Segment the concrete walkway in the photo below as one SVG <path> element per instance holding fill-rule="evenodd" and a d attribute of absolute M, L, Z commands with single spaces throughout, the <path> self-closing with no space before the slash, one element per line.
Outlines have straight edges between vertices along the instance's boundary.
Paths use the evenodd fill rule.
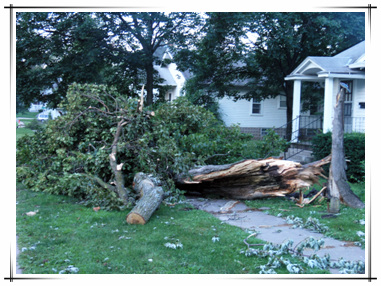
<path fill-rule="evenodd" d="M 292 225 L 288 224 L 285 219 L 278 217 L 266 214 L 261 210 L 255 210 L 248 208 L 243 202 L 220 199 L 204 199 L 187 197 L 187 201 L 196 208 L 208 212 L 225 223 L 245 229 L 254 231 L 259 233 L 256 237 L 264 241 L 270 242 L 274 244 L 280 244 L 291 239 L 294 241 L 293 246 L 296 246 L 300 242 L 310 237 L 317 239 L 323 238 L 325 242 L 324 245 L 316 254 L 322 257 L 326 254 L 330 255 L 331 260 L 338 260 L 342 258 L 349 261 L 361 261 L 365 262 L 365 250 L 360 247 L 327 237 L 322 234 L 314 232 L 310 230 L 299 228 L 292 228 Z M 331 269 L 331 274 L 339 274 L 339 269 Z M 315 253 L 311 250 L 307 250 L 303 253 L 307 255 Z"/>

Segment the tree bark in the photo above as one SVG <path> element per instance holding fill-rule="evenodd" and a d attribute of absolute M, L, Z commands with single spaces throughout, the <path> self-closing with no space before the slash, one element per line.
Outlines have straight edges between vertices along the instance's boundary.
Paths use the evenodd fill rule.
<path fill-rule="evenodd" d="M 345 91 L 342 87 L 336 98 L 336 104 L 334 108 L 334 116 L 332 130 L 332 160 L 329 173 L 328 188 L 331 197 L 330 201 L 329 212 L 338 213 L 340 209 L 340 201 L 353 208 L 364 208 L 364 204 L 352 191 L 347 181 L 346 170 L 346 164 L 344 150 L 344 103 Z"/>
<path fill-rule="evenodd" d="M 175 178 L 176 186 L 181 189 L 191 192 L 197 192 L 201 194 L 215 194 L 234 199 L 253 199 L 274 196 L 283 196 L 290 194 L 299 190 L 308 188 L 313 184 L 318 182 L 319 176 L 323 176 L 321 166 L 330 162 L 330 156 L 321 160 L 303 166 L 299 163 L 285 160 L 271 158 L 260 160 L 245 160 L 231 164 L 223 165 L 211 165 L 191 170 L 186 174 L 180 174 Z"/>
<path fill-rule="evenodd" d="M 160 205 L 164 197 L 164 192 L 161 186 L 160 181 L 153 177 L 142 173 L 137 173 L 134 178 L 133 189 L 140 193 L 140 198 L 135 206 L 127 216 L 126 219 L 127 223 L 132 224 L 145 224 L 149 219 L 153 213 Z"/>
<path fill-rule="evenodd" d="M 117 146 L 119 139 L 122 127 L 128 123 L 123 119 L 119 122 L 118 123 L 116 132 L 114 135 L 114 139 L 113 143 L 111 147 L 112 150 L 110 155 L 109 156 L 109 161 L 115 177 L 116 190 L 120 199 L 122 199 L 125 204 L 129 203 L 128 202 L 129 196 L 129 190 L 125 187 L 125 183 L 124 178 L 122 171 L 123 163 L 119 164 L 117 164 L 117 159 L 116 161 L 117 153 Z"/>
<path fill-rule="evenodd" d="M 148 63 L 145 68 L 146 72 L 146 89 L 147 93 L 146 98 L 146 105 L 149 106 L 153 104 L 153 84 L 154 78 L 153 74 L 154 72 L 154 68 L 152 63 Z"/>

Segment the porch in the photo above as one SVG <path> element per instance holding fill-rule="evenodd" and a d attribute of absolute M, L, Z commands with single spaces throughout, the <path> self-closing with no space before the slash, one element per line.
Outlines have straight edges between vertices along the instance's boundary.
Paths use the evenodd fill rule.
<path fill-rule="evenodd" d="M 291 144 L 289 149 L 281 155 L 286 159 L 293 161 L 299 161 L 305 163 L 311 162 L 313 160 L 312 155 L 312 139 L 318 134 L 323 132 L 323 116 L 317 115 L 307 116 L 309 115 L 300 115 L 290 122 L 280 127 L 275 128 L 275 132 L 280 136 L 286 139 L 291 138 Z M 344 117 L 344 132 L 347 133 L 357 132 L 361 133 L 365 133 L 365 117 Z M 287 128 L 287 124 L 292 124 L 293 128 L 291 136 L 286 132 Z"/>

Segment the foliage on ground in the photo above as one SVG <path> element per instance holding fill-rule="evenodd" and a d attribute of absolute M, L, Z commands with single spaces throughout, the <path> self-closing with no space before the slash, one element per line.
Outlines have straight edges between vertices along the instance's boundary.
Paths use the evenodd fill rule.
<path fill-rule="evenodd" d="M 121 130 L 118 144 L 117 162 L 121 167 L 127 187 L 131 184 L 135 173 L 140 172 L 150 173 L 160 178 L 164 183 L 168 198 L 177 197 L 181 192 L 175 188 L 172 179 L 176 174 L 184 172 L 197 165 L 230 163 L 245 158 L 258 158 L 264 156 L 277 155 L 284 142 L 279 137 L 274 141 L 276 134 L 271 134 L 271 141 L 280 142 L 273 145 L 276 154 L 269 154 L 268 143 L 254 143 L 251 135 L 241 133 L 238 126 L 226 127 L 210 112 L 199 106 L 195 106 L 185 99 L 180 98 L 173 102 L 158 104 L 152 116 L 152 110 L 145 109 L 141 112 L 137 111 L 137 100 L 128 98 L 105 86 L 73 84 L 69 89 L 66 100 L 61 106 L 67 113 L 46 123 L 45 127 L 38 131 L 32 136 L 24 137 L 17 141 L 17 178 L 33 191 L 42 191 L 54 194 L 61 194 L 78 197 L 90 204 L 111 208 L 121 208 L 126 207 L 115 192 L 110 191 L 92 178 L 96 177 L 109 185 L 115 180 L 109 159 L 118 124 L 123 119 L 126 123 Z"/>
<path fill-rule="evenodd" d="M 206 212 L 194 209 L 189 204 L 178 204 L 174 206 L 161 205 L 146 225 L 128 225 L 125 221 L 126 212 L 101 210 L 97 211 L 82 205 L 78 199 L 60 195 L 32 192 L 19 185 L 17 193 L 17 229 L 19 247 L 21 251 L 18 261 L 23 273 L 40 274 L 73 274 L 77 273 L 98 274 L 134 273 L 167 274 L 255 274 L 261 271 L 260 266 L 267 264 L 267 258 L 245 256 L 241 252 L 247 249 L 243 241 L 248 236 L 247 232 L 224 223 Z M 306 273 L 326 273 L 328 272 L 310 268 Z M 290 273 L 285 266 L 276 271 L 283 274 Z M 264 243 L 260 239 L 252 238 L 249 243 Z M 36 212 L 32 217 L 25 214 L 31 211 Z M 293 261 L 292 257 L 285 255 L 284 257 Z"/>

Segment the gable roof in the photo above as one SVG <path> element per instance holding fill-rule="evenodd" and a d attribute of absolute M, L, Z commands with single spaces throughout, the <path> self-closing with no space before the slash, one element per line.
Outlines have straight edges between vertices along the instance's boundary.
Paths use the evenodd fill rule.
<path fill-rule="evenodd" d="M 327 57 L 309 56 L 289 75 L 284 80 L 302 79 L 301 80 L 315 79 L 329 77 L 338 77 L 365 78 L 365 40 L 352 47 L 332 57 Z"/>
<path fill-rule="evenodd" d="M 165 81 L 159 85 L 162 85 L 177 86 L 176 80 L 174 79 L 172 74 L 169 70 L 167 66 L 159 65 L 154 65 L 154 69 L 158 72 L 160 77 Z M 154 54 L 158 61 L 162 61 L 166 59 L 173 60 L 173 56 L 168 46 L 162 46 L 157 48 Z M 181 73 L 185 79 L 186 80 L 188 80 L 192 76 L 189 70 L 183 71 L 177 70 L 177 66 L 176 68 L 177 72 Z"/>
<path fill-rule="evenodd" d="M 158 65 L 154 65 L 154 69 L 159 73 L 160 79 L 161 77 L 164 81 L 164 82 L 159 84 L 159 85 L 177 86 L 177 84 L 175 80 L 167 67 L 163 67 Z"/>

